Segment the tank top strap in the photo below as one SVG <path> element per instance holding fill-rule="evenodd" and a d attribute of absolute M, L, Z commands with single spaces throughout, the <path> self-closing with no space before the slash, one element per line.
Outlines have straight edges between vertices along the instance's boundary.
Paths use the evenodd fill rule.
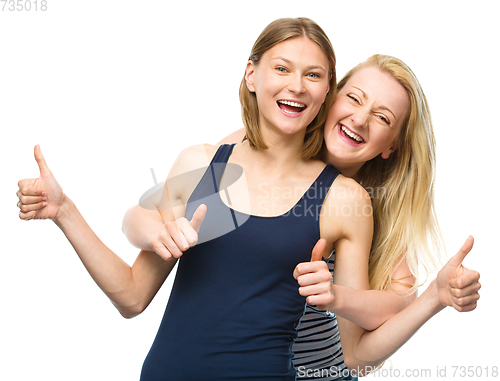
<path fill-rule="evenodd" d="M 218 147 L 218 148 L 210 164 L 215 163 L 227 163 L 230 156 L 234 147 L 237 144 L 223 144 Z"/>
<path fill-rule="evenodd" d="M 217 150 L 210 164 L 211 173 L 212 173 L 214 187 L 216 192 L 218 192 L 218 186 L 225 171 L 226 165 L 235 145 L 236 144 L 227 145 L 229 144 L 222 144 Z M 213 165 L 218 164 L 220 165 Z"/>
<path fill-rule="evenodd" d="M 331 165 L 326 165 L 323 170 L 306 192 L 303 197 L 304 201 L 311 205 L 311 204 L 322 205 L 326 197 L 333 182 L 337 177 L 340 173 L 336 168 Z"/>

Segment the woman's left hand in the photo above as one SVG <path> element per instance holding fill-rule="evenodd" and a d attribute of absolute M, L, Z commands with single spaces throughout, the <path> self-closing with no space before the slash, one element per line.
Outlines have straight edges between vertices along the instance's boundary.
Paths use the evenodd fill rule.
<path fill-rule="evenodd" d="M 437 283 L 439 302 L 445 306 L 450 306 L 461 312 L 467 312 L 475 309 L 479 298 L 478 292 L 481 287 L 479 282 L 480 274 L 476 271 L 468 269 L 462 265 L 463 260 L 473 247 L 474 239 L 470 235 L 457 254 L 449 260 L 445 266 L 440 270 L 437 276 Z"/>
<path fill-rule="evenodd" d="M 312 250 L 311 261 L 298 264 L 295 269 L 293 275 L 299 285 L 299 291 L 300 295 L 305 296 L 308 304 L 315 306 L 322 310 L 327 310 L 331 308 L 335 300 L 332 278 L 332 276 L 328 268 L 327 263 L 322 260 L 323 254 L 326 247 L 326 240 L 320 239 Z"/>

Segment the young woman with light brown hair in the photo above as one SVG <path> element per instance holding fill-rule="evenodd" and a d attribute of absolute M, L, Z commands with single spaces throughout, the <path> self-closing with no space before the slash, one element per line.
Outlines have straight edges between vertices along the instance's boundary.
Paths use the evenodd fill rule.
<path fill-rule="evenodd" d="M 34 154 L 40 169 L 40 178 L 22 180 L 19 184 L 20 218 L 53 219 L 69 240 L 92 277 L 124 317 L 132 317 L 145 310 L 180 257 L 176 277 L 162 323 L 142 369 L 141 380 L 295 380 L 291 348 L 305 305 L 305 297 L 298 294 L 293 270 L 298 263 L 308 261 L 317 241 L 322 238 L 329 248 L 314 251 L 314 258 L 329 254 L 335 242 L 338 255 L 349 253 L 350 263 L 357 268 L 355 274 L 345 267 L 343 285 L 368 288 L 368 255 L 372 230 L 372 215 L 336 214 L 335 210 L 355 205 L 370 206 L 365 191 L 354 181 L 340 175 L 336 169 L 313 157 L 320 151 L 322 127 L 336 90 L 335 59 L 331 43 L 318 25 L 307 19 L 281 19 L 270 24 L 257 39 L 246 67 L 244 82 L 254 102 L 244 114 L 259 110 L 251 128 L 259 131 L 265 148 L 257 141 L 219 147 L 206 145 L 190 147 L 182 152 L 174 164 L 161 194 L 168 207 L 155 212 L 147 228 L 163 239 L 163 251 L 151 239 L 131 267 L 105 246 L 92 231 L 69 198 L 63 193 L 36 146 Z M 245 177 L 232 183 L 230 166 L 242 168 Z M 353 196 L 339 199 L 330 189 L 348 189 Z M 273 191 L 273 197 L 259 195 L 261 184 L 267 184 Z M 288 189 L 305 189 L 304 193 L 292 198 L 284 196 Z M 235 222 L 233 230 L 224 231 L 223 222 Z M 199 237 L 205 241 L 190 248 Z M 303 212 L 313 206 L 314 213 Z"/>

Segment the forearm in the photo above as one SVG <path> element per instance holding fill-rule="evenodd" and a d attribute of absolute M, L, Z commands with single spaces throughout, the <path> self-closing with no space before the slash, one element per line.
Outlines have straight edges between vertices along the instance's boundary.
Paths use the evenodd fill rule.
<path fill-rule="evenodd" d="M 131 309 L 134 309 L 137 303 L 137 295 L 131 267 L 117 255 L 108 248 L 104 244 L 91 229 L 82 216 L 72 201 L 67 196 L 55 221 L 72 245 L 87 270 L 96 283 L 111 300 L 123 316 L 132 316 Z"/>
<path fill-rule="evenodd" d="M 382 291 L 372 290 L 361 290 L 334 284 L 333 287 L 335 297 L 334 301 L 329 310 L 337 315 L 342 317 L 358 325 L 368 331 L 371 331 L 377 328 L 390 318 L 405 308 L 414 298 L 412 294 L 402 295 L 386 290 Z"/>
<path fill-rule="evenodd" d="M 125 215 L 123 221 L 123 231 L 130 243 L 141 250 L 154 251 L 151 244 L 152 240 L 158 236 L 164 226 L 163 218 L 156 208 L 146 209 L 138 205 L 136 205 L 128 210 Z"/>
<path fill-rule="evenodd" d="M 392 355 L 416 333 L 420 327 L 426 323 L 430 318 L 445 307 L 438 302 L 437 290 L 434 280 L 429 287 L 410 305 L 400 312 L 395 315 L 374 331 L 362 333 L 356 343 L 350 345 L 349 362 L 350 369 L 372 369 L 379 365 Z"/>

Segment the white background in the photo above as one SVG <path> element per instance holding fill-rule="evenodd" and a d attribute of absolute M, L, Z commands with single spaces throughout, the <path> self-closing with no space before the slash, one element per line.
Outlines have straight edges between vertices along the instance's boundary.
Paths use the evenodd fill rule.
<path fill-rule="evenodd" d="M 2 185 L 0 189 L 0 219 L 3 251 L 0 270 L 1 314 L 0 335 L 1 351 L 0 380 L 24 380 L 138 380 L 141 366 L 155 335 L 168 297 L 171 282 L 167 282 L 148 309 L 140 316 L 128 321 L 122 318 L 91 279 L 61 232 L 51 221 L 19 221 L 15 195 L 18 179 L 39 175 L 32 148 L 39 143 L 54 174 L 101 239 L 131 264 L 139 251 L 129 245 L 121 231 L 122 216 L 153 183 L 150 168 L 154 168 L 158 180 L 162 182 L 180 149 L 196 143 L 213 143 L 242 126 L 238 97 L 238 88 L 250 49 L 262 29 L 275 18 L 307 16 L 320 24 L 331 39 L 337 55 L 339 79 L 349 68 L 377 52 L 401 57 L 414 71 L 422 84 L 431 107 L 438 148 L 437 199 L 438 214 L 450 256 L 455 253 L 470 233 L 476 237 L 475 247 L 464 264 L 481 272 L 482 287 L 480 304 L 475 312 L 461 314 L 449 308 L 432 319 L 393 357 L 392 367 L 402 372 L 429 369 L 436 378 L 438 367 L 450 379 L 456 366 L 482 367 L 483 377 L 500 363 L 496 350 L 500 338 L 497 329 L 499 263 L 497 246 L 499 209 L 497 197 L 498 185 L 499 100 L 498 47 L 499 29 L 496 1 L 283 1 L 241 2 L 97 1 L 47 0 L 47 11 L 0 11 L 0 108 Z"/>

